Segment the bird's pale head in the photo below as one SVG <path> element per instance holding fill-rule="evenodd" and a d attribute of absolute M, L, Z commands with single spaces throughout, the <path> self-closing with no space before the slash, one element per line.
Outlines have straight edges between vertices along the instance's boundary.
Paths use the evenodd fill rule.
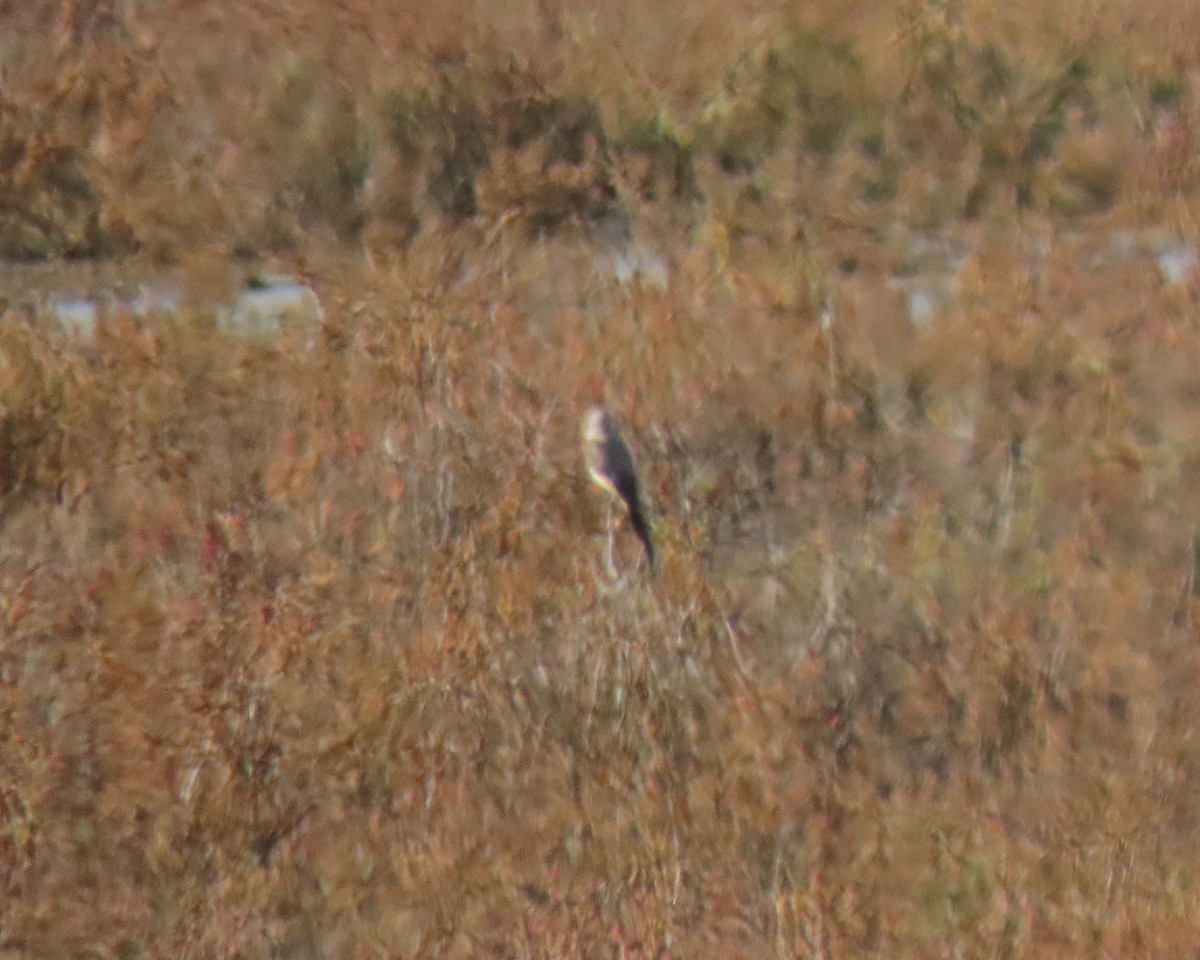
<path fill-rule="evenodd" d="M 608 415 L 602 407 L 593 406 L 586 412 L 581 425 L 581 435 L 584 442 L 592 444 L 599 444 L 604 442 L 611 432 Z"/>

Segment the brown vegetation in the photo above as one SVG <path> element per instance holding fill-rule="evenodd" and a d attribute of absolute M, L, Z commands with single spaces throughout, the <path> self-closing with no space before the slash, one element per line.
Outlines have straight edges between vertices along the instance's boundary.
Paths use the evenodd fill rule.
<path fill-rule="evenodd" d="M 34 298 L 10 297 L 0 328 L 0 957 L 677 957 L 1185 956 L 1200 947 L 1195 835 L 1200 816 L 1197 589 L 1200 339 L 1193 283 L 1164 283 L 1153 257 L 1168 242 L 1196 243 L 1197 15 L 1189 3 L 1032 5 L 906 2 L 887 5 L 543 0 L 511 5 L 245 0 L 222 2 L 0 2 L 0 252 L 9 259 L 124 258 L 210 278 L 216 261 L 304 271 L 327 311 L 316 342 L 245 343 L 217 330 L 203 309 L 149 319 L 111 311 L 91 342 L 65 337 Z M 662 569 L 643 577 L 630 531 L 618 530 L 619 582 L 603 574 L 604 513 L 578 461 L 577 419 L 599 385 L 622 415 L 655 519 Z M 595 265 L 629 231 L 669 263 L 669 282 L 617 281 Z"/>

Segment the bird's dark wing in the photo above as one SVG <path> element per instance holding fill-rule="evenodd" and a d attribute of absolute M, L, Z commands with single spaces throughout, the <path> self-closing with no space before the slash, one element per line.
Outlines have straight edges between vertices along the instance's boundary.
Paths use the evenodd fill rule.
<path fill-rule="evenodd" d="M 656 566 L 656 556 L 648 524 L 639 500 L 631 501 L 627 501 L 630 507 L 629 512 L 631 522 L 635 532 L 643 544 L 646 551 L 649 564 L 652 569 Z"/>
<path fill-rule="evenodd" d="M 604 460 L 605 472 L 627 507 L 632 525 L 636 534 L 644 545 L 651 567 L 655 566 L 655 553 L 650 533 L 650 529 L 641 503 L 639 483 L 629 449 L 614 429 L 609 432 L 604 442 Z"/>
<path fill-rule="evenodd" d="M 632 511 L 634 504 L 640 501 L 639 485 L 629 449 L 615 430 L 608 430 L 603 443 L 603 470 L 613 486 Z"/>

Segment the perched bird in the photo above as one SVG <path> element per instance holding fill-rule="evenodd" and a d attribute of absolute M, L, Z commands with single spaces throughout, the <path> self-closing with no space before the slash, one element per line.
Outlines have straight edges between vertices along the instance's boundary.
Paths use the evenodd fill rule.
<path fill-rule="evenodd" d="M 620 434 L 614 418 L 603 408 L 594 405 L 585 413 L 581 426 L 581 437 L 585 461 L 591 477 L 597 486 L 609 493 L 612 498 L 619 498 L 626 506 L 634 531 L 643 544 L 651 568 L 655 567 L 656 557 L 649 527 L 641 501 L 639 483 L 630 451 Z M 612 531 L 609 525 L 608 564 L 612 570 Z"/>

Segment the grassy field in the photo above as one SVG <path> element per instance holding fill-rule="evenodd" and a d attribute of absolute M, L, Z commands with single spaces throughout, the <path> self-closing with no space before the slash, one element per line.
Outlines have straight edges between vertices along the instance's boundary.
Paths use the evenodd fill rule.
<path fill-rule="evenodd" d="M 5 280 L 0 319 L 0 958 L 372 958 L 1183 957 L 1200 949 L 1200 661 L 1197 570 L 1200 494 L 1199 11 L 1185 0 L 1044 3 L 743 0 L 406 4 L 398 1 L 28 0 L 0 5 L 0 253 L 6 260 L 186 277 L 187 309 L 149 319 L 111 309 L 90 341 L 58 332 L 43 297 Z M 649 577 L 627 524 L 615 530 L 617 579 L 605 573 L 605 508 L 581 466 L 578 417 L 599 398 L 619 415 L 642 473 L 662 566 Z M 242 341 L 218 329 L 205 303 L 251 274 L 284 271 L 307 280 L 327 314 L 314 340 Z"/>

